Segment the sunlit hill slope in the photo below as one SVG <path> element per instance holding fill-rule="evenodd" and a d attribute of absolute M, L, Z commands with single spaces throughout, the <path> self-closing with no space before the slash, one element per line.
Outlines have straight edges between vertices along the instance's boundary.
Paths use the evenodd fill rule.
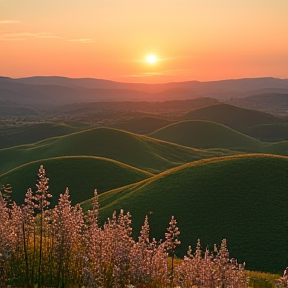
<path fill-rule="evenodd" d="M 32 143 L 52 137 L 60 136 L 76 132 L 77 130 L 76 128 L 63 124 L 47 122 L 38 123 L 27 126 L 11 129 L 0 130 L 0 149 L 25 144 Z"/>
<path fill-rule="evenodd" d="M 227 104 L 218 104 L 193 110 L 184 115 L 184 120 L 206 120 L 214 122 L 223 124 L 229 127 L 238 131 L 246 133 L 249 128 L 256 125 L 268 124 L 277 123 L 283 122 L 284 121 L 268 113 L 253 110 L 242 108 Z"/>
<path fill-rule="evenodd" d="M 98 156 L 116 160 L 129 165 L 151 172 L 157 173 L 184 163 L 206 158 L 222 155 L 231 151 L 208 151 L 189 148 L 170 143 L 157 140 L 146 136 L 142 136 L 120 130 L 107 128 L 96 128 L 88 130 L 59 137 L 52 138 L 28 145 L 24 145 L 0 150 L 0 160 L 1 158 L 0 174 L 1 174 L 26 163 L 37 160 L 63 156 L 78 156 L 83 155 Z"/>
<path fill-rule="evenodd" d="M 153 132 L 174 122 L 172 121 L 164 118 L 148 116 L 142 116 L 144 117 L 139 117 L 131 119 L 132 120 L 122 121 L 114 124 L 113 127 L 115 128 L 124 130 L 130 132 L 140 134 L 148 134 Z"/>
<path fill-rule="evenodd" d="M 115 210 L 123 209 L 132 213 L 136 237 L 146 214 L 150 214 L 151 234 L 162 238 L 172 214 L 177 218 L 181 235 L 182 246 L 177 252 L 179 256 L 183 256 L 187 250 L 188 245 L 195 243 L 199 237 L 203 247 L 212 247 L 214 243 L 219 243 L 222 238 L 227 238 L 231 257 L 235 257 L 247 263 L 247 268 L 251 270 L 278 272 L 282 270 L 286 262 L 287 241 L 288 199 L 288 157 L 259 154 L 247 154 L 242 156 L 223 157 L 199 161 L 181 166 L 160 174 L 138 183 L 104 193 L 100 197 L 102 219 L 106 219 Z M 88 200 L 83 204 L 86 210 L 89 206 Z"/>
<path fill-rule="evenodd" d="M 265 124 L 261 125 L 253 126 L 249 129 L 248 134 L 264 141 L 273 141 L 288 140 L 288 123 L 278 123 L 274 124 Z"/>
<path fill-rule="evenodd" d="M 217 123 L 206 121 L 184 121 L 171 124 L 156 131 L 150 134 L 151 137 L 185 146 L 199 148 L 222 148 L 238 150 L 251 151 L 255 152 L 260 150 L 261 141 L 255 139 L 234 130 L 226 126 Z"/>
<path fill-rule="evenodd" d="M 52 205 L 56 204 L 60 194 L 65 192 L 66 187 L 68 187 L 71 195 L 72 204 L 76 204 L 93 196 L 94 189 L 97 188 L 99 194 L 106 191 L 143 180 L 152 176 L 153 174 L 147 172 L 127 165 L 114 160 L 104 158 L 88 156 L 71 156 L 69 157 L 60 157 L 48 159 L 43 159 L 25 164 L 0 176 L 0 184 L 5 184 L 10 183 L 13 191 L 13 199 L 19 204 L 23 203 L 24 196 L 28 188 L 36 189 L 37 172 L 41 164 L 46 169 L 47 177 L 50 179 L 49 184 L 49 190 L 53 195 L 51 201 Z"/>

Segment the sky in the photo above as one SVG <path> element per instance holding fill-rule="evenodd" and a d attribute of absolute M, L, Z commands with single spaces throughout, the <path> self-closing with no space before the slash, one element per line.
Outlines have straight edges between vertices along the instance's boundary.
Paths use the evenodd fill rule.
<path fill-rule="evenodd" d="M 136 82 L 157 83 L 195 80 L 202 81 L 257 77 L 269 77 L 288 78 L 288 0 L 0 0 L 0 75 L 15 78 L 40 75 L 45 76 L 56 75 L 77 78 L 89 77 L 124 82 Z M 150 64 L 146 59 L 153 54 L 156 61 Z"/>

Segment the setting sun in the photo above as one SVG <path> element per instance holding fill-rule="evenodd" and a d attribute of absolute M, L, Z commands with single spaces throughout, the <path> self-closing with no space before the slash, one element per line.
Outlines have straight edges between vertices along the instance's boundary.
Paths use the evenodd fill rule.
<path fill-rule="evenodd" d="M 146 57 L 146 61 L 150 64 L 153 64 L 157 62 L 157 59 L 155 55 L 149 55 Z"/>

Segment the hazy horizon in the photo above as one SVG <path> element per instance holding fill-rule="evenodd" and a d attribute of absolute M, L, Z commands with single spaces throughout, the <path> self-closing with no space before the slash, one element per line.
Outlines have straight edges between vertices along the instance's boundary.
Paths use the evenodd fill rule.
<path fill-rule="evenodd" d="M 231 81 L 236 80 L 245 80 L 252 79 L 250 80 L 261 79 L 271 79 L 288 80 L 288 76 L 287 78 L 274 77 L 272 76 L 254 77 L 250 77 L 232 78 L 218 79 L 202 81 L 195 79 L 180 81 L 159 82 L 152 82 L 154 83 L 148 82 L 143 82 L 145 81 L 139 82 L 117 81 L 115 80 L 102 78 L 88 77 L 82 76 L 84 77 L 78 76 L 80 77 L 71 77 L 63 75 L 35 75 L 19 77 L 12 77 L 4 75 L 0 75 L 0 78 L 7 78 L 15 80 L 23 79 L 36 78 L 63 78 L 75 80 L 87 79 L 94 80 L 101 80 L 106 81 L 117 82 L 127 84 L 167 84 L 171 83 L 192 82 L 197 82 L 201 83 L 212 82 Z"/>

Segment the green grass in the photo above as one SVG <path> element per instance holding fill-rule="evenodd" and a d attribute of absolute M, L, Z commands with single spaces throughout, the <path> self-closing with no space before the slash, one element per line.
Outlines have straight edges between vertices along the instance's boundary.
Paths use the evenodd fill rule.
<path fill-rule="evenodd" d="M 259 152 L 262 143 L 258 140 L 238 132 L 226 126 L 213 122 L 197 120 L 185 121 L 179 122 L 169 125 L 150 134 L 151 137 L 185 146 L 199 148 L 221 148 L 237 150 Z"/>
<path fill-rule="evenodd" d="M 174 122 L 173 121 L 166 119 L 158 117 L 147 116 L 143 116 L 143 117 L 134 118 L 126 121 L 122 121 L 114 124 L 113 127 L 116 128 L 135 133 L 140 134 L 148 134 L 154 132 L 154 131 L 170 124 Z"/>
<path fill-rule="evenodd" d="M 263 151 L 266 153 L 274 154 L 279 155 L 288 155 L 288 141 L 278 141 L 280 142 L 268 143 L 264 143 L 263 146 Z"/>
<path fill-rule="evenodd" d="M 284 122 L 280 119 L 268 113 L 242 108 L 227 104 L 218 104 L 206 107 L 193 110 L 184 115 L 184 120 L 205 120 L 223 124 L 231 128 L 244 133 L 248 131 L 250 127 L 258 125 L 266 124 L 270 124 Z"/>
<path fill-rule="evenodd" d="M 89 156 L 98 156 L 116 160 L 121 162 L 153 173 L 157 173 L 182 164 L 186 162 L 190 162 L 201 159 L 222 155 L 232 154 L 232 151 L 222 150 L 208 151 L 189 148 L 166 142 L 157 140 L 146 136 L 142 136 L 120 130 L 108 128 L 94 128 L 96 129 L 87 130 L 59 137 L 52 138 L 32 144 L 18 146 L 0 150 L 0 175 L 23 164 L 33 161 L 55 157 L 84 155 Z"/>
<path fill-rule="evenodd" d="M 213 122 L 197 120 L 191 120 L 189 121 L 183 121 L 172 124 L 160 129 L 149 135 L 153 138 L 163 140 L 185 146 L 203 149 L 212 148 L 227 149 L 249 153 L 266 153 L 278 155 L 288 155 L 288 141 L 270 142 L 264 142 L 241 133 L 221 124 L 218 124 Z"/>
<path fill-rule="evenodd" d="M 52 137 L 65 135 L 76 132 L 77 130 L 76 128 L 63 124 L 45 122 L 43 123 L 39 123 L 21 127 L 10 129 L 0 130 L 0 149 L 16 146 L 24 144 L 32 143 Z"/>
<path fill-rule="evenodd" d="M 259 154 L 247 154 L 245 155 L 207 159 L 184 165 L 159 174 L 141 182 L 107 192 L 100 195 L 101 214 L 102 220 L 121 208 L 132 213 L 134 232 L 136 236 L 147 213 L 152 212 L 149 218 L 151 226 L 151 235 L 162 239 L 172 214 L 176 217 L 181 233 L 182 246 L 177 252 L 179 256 L 183 256 L 189 245 L 194 245 L 199 237 L 203 247 L 208 246 L 212 248 L 214 243 L 220 243 L 221 239 L 227 238 L 230 257 L 234 257 L 247 263 L 247 269 L 268 272 L 281 272 L 287 266 L 288 198 L 288 157 Z M 82 204 L 86 210 L 89 206 L 89 200 Z"/>
<path fill-rule="evenodd" d="M 266 273 L 255 271 L 246 271 L 246 273 L 250 280 L 249 283 L 249 288 L 274 288 L 277 281 L 276 280 L 280 278 L 282 275 L 278 274 L 274 274 Z"/>
<path fill-rule="evenodd" d="M 254 126 L 249 128 L 248 134 L 263 141 L 273 141 L 288 140 L 288 123 L 278 123 L 276 124 L 267 124 Z"/>
<path fill-rule="evenodd" d="M 36 183 L 38 170 L 40 165 L 44 165 L 48 178 L 50 178 L 49 185 L 49 190 L 53 196 L 51 202 L 54 206 L 57 202 L 60 194 L 65 192 L 66 187 L 68 187 L 71 195 L 72 203 L 76 204 L 93 196 L 94 189 L 97 188 L 99 194 L 105 191 L 143 180 L 152 176 L 153 174 L 135 168 L 116 161 L 103 158 L 87 156 L 75 156 L 71 157 L 62 157 L 40 160 L 29 163 L 12 170 L 0 176 L 0 184 L 4 184 L 11 183 L 13 191 L 13 199 L 19 204 L 23 203 L 24 196 L 28 188 L 36 189 L 35 185 Z"/>

